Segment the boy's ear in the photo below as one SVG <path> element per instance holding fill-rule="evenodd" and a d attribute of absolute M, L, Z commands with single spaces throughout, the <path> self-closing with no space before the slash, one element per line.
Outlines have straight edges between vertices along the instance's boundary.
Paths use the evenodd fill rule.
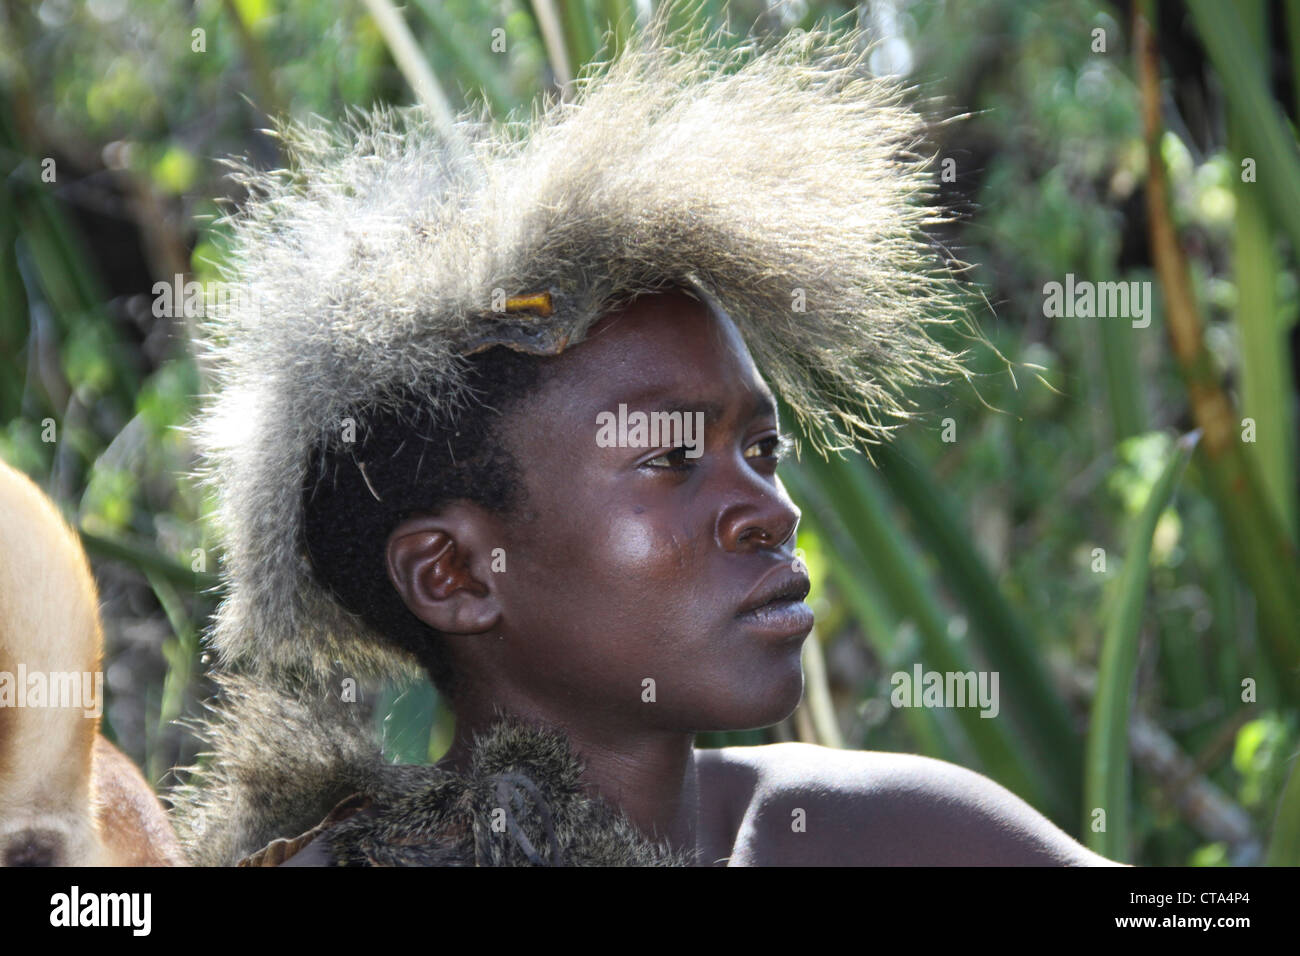
<path fill-rule="evenodd" d="M 410 612 L 439 632 L 451 634 L 475 634 L 490 630 L 500 618 L 500 609 L 495 589 L 491 587 L 491 546 L 487 532 L 487 515 L 482 509 L 468 502 L 455 502 L 441 510 L 438 515 L 420 515 L 404 520 L 389 536 L 386 551 L 388 576 Z"/>

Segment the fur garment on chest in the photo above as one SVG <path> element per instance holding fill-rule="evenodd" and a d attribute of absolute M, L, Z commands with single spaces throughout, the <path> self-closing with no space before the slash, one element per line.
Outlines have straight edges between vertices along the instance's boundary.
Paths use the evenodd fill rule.
<path fill-rule="evenodd" d="M 622 814 L 602 801 L 585 796 L 580 781 L 581 768 L 563 735 L 503 718 L 476 742 L 470 770 L 465 775 L 434 770 L 435 779 L 413 788 L 374 815 L 359 814 L 328 830 L 323 837 L 339 865 L 460 865 L 469 866 L 563 865 L 630 866 L 687 865 L 688 858 L 643 837 Z"/>
<path fill-rule="evenodd" d="M 633 866 L 691 865 L 691 855 L 644 837 L 618 809 L 586 793 L 581 783 L 582 766 L 562 732 L 503 716 L 476 739 L 466 771 L 458 772 L 433 767 L 388 765 L 350 708 L 323 695 L 288 692 L 256 680 L 222 677 L 223 700 L 198 729 L 209 745 L 206 763 L 172 794 L 174 822 L 195 865 L 229 865 L 265 856 L 270 846 L 321 840 L 339 866 L 477 866 L 556 865 Z M 340 801 L 366 809 L 335 821 Z"/>

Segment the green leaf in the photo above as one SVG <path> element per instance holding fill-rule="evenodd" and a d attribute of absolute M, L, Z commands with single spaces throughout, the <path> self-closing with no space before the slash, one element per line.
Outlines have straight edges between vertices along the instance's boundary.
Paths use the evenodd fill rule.
<path fill-rule="evenodd" d="M 1244 147 L 1257 164 L 1259 188 L 1264 191 L 1278 226 L 1289 234 L 1294 247 L 1300 248 L 1300 158 L 1296 154 L 1296 143 L 1278 106 L 1270 95 L 1263 76 L 1260 57 L 1243 25 L 1241 12 L 1236 5 L 1213 0 L 1186 0 L 1200 37 L 1215 66 L 1232 114 L 1242 119 L 1239 129 Z"/>
<path fill-rule="evenodd" d="M 1113 860 L 1126 860 L 1129 854 L 1129 769 L 1128 734 L 1131 698 L 1137 662 L 1140 630 L 1150 566 L 1150 553 L 1157 522 L 1172 497 L 1183 470 L 1200 435 L 1194 432 L 1180 440 L 1164 467 L 1130 533 L 1123 570 L 1115 580 L 1108 607 L 1108 617 L 1101 653 L 1085 761 L 1084 828 L 1091 849 Z M 1094 812 L 1099 809 L 1105 812 L 1105 829 L 1094 829 Z"/>
<path fill-rule="evenodd" d="M 154 183 L 161 191 L 174 195 L 183 194 L 192 188 L 197 178 L 199 169 L 198 162 L 192 153 L 177 145 L 170 145 L 152 166 L 151 173 Z"/>

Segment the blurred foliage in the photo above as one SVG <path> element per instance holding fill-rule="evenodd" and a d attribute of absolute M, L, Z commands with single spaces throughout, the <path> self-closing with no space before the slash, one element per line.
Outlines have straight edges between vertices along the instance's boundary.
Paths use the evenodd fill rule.
<path fill-rule="evenodd" d="M 1147 234 L 1148 166 L 1127 5 L 1088 0 L 901 0 L 868 4 L 699 1 L 677 15 L 763 36 L 843 15 L 875 35 L 872 69 L 904 75 L 929 116 L 941 197 L 959 216 L 935 241 L 972 266 L 968 275 L 989 303 L 977 315 L 994 348 L 971 351 L 976 387 L 916 394 L 917 421 L 871 465 L 862 457 L 791 463 L 786 481 L 806 514 L 798 541 L 811 574 L 825 676 L 807 695 L 833 709 L 760 732 L 700 735 L 702 746 L 827 738 L 825 712 L 848 747 L 911 750 L 964 763 L 1000 779 L 1083 840 L 1092 816 L 1084 798 L 1084 746 L 1098 682 L 1131 722 L 1145 721 L 1188 771 L 1182 778 L 1139 747 L 1096 765 L 1133 781 L 1116 856 L 1147 865 L 1260 863 L 1272 833 L 1296 833 L 1300 786 L 1294 778 L 1278 813 L 1299 740 L 1293 675 L 1280 673 L 1269 648 L 1300 640 L 1300 633 L 1264 635 L 1249 570 L 1229 547 L 1230 515 L 1198 456 L 1179 486 L 1151 499 L 1180 434 L 1195 426 L 1186 386 L 1172 355 Z M 209 692 L 198 638 L 215 604 L 219 554 L 205 532 L 208 503 L 187 478 L 193 455 L 183 430 L 204 382 L 186 318 L 156 315 L 157 283 L 212 279 L 220 254 L 219 201 L 240 198 L 217 160 L 236 153 L 262 165 L 279 161 L 267 129 L 271 115 L 340 117 L 351 106 L 412 101 L 411 91 L 365 3 L 298 0 L 7 0 L 0 9 L 0 456 L 38 477 L 82 527 L 103 589 L 108 632 L 108 728 L 153 777 L 193 756 L 194 742 L 170 723 Z M 1159 150 L 1215 376 L 1260 421 L 1255 456 L 1282 541 L 1296 541 L 1295 323 L 1300 297 L 1285 211 L 1241 183 L 1242 142 L 1276 144 L 1230 101 L 1261 94 L 1292 152 L 1300 52 L 1284 45 L 1300 26 L 1270 5 L 1241 34 L 1256 45 L 1259 84 L 1223 90 L 1189 11 L 1173 1 L 1158 8 L 1166 92 Z M 608 24 L 616 47 L 649 4 L 624 0 L 411 0 L 400 11 L 451 106 L 509 116 L 597 55 Z M 934 670 L 992 668 L 1002 673 L 1003 716 L 890 706 L 891 675 L 919 661 Z M 451 718 L 428 685 L 375 689 L 376 721 L 393 760 L 436 760 L 450 741 Z M 1152 323 L 1046 316 L 1044 284 L 1078 279 L 1153 283 Z M 1249 823 L 1244 830 L 1186 808 L 1193 779 Z M 1124 613 L 1127 665 L 1098 675 L 1104 637 Z M 1154 522 L 1142 545 L 1134 530 L 1148 505 Z M 558 23 L 566 56 L 538 26 Z M 1125 611 L 1114 606 L 1127 574 Z"/>

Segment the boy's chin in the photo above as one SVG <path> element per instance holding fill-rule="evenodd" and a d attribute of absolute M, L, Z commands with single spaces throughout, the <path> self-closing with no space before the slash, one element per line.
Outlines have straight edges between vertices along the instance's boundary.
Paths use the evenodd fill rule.
<path fill-rule="evenodd" d="M 804 686 L 802 668 L 797 668 L 782 680 L 762 689 L 750 687 L 747 691 L 729 697 L 725 706 L 710 708 L 709 718 L 698 728 L 702 731 L 722 732 L 756 730 L 772 726 L 779 723 L 792 715 L 802 699 Z"/>

